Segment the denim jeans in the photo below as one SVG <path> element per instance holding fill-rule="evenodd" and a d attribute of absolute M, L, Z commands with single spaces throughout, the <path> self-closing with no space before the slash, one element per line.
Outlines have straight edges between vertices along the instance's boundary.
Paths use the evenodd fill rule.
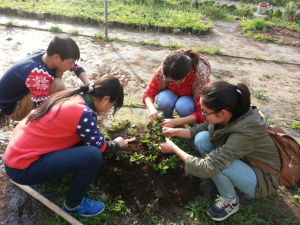
<path fill-rule="evenodd" d="M 167 118 L 172 117 L 174 108 L 180 117 L 184 117 L 192 114 L 195 110 L 195 104 L 194 100 L 192 96 L 184 96 L 178 97 L 175 93 L 168 89 L 161 91 L 158 95 L 156 100 L 158 108 L 158 109 L 162 111 L 164 116 Z"/>
<path fill-rule="evenodd" d="M 39 184 L 47 182 L 64 177 L 68 174 L 73 174 L 69 186 L 69 191 L 67 195 L 66 202 L 67 206 L 72 208 L 78 205 L 86 194 L 90 185 L 99 169 L 102 159 L 102 154 L 98 148 L 94 146 L 78 146 L 80 147 L 75 147 L 64 150 L 57 151 L 46 154 L 42 156 L 35 162 L 25 169 L 17 169 L 11 168 L 6 165 L 5 166 L 7 174 L 12 180 L 18 183 L 26 185 Z"/>
<path fill-rule="evenodd" d="M 235 187 L 237 188 L 248 196 L 254 198 L 255 196 L 255 189 L 257 182 L 256 174 L 250 166 L 240 160 L 234 160 L 229 167 L 219 172 L 218 174 L 211 178 L 215 184 L 221 196 L 229 200 L 234 200 L 237 196 L 235 189 Z M 202 131 L 197 134 L 194 141 L 196 148 L 201 154 L 203 158 L 208 154 L 216 148 L 210 144 L 209 135 L 208 131 Z"/>

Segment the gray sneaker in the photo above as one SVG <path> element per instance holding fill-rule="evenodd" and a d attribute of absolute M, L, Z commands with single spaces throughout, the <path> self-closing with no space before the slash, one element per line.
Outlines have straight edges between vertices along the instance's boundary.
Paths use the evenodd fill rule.
<path fill-rule="evenodd" d="M 224 198 L 220 196 L 217 196 L 219 197 L 215 200 L 215 204 L 208 209 L 207 212 L 207 213 L 213 220 L 218 221 L 222 221 L 229 217 L 230 216 L 235 213 L 239 210 L 239 201 L 237 197 L 237 201 L 234 203 L 232 203 L 228 201 Z"/>

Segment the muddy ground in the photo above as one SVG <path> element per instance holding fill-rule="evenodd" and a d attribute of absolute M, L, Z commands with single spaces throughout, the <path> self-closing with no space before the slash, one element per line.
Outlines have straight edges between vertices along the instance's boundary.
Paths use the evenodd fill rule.
<path fill-rule="evenodd" d="M 260 108 L 269 120 L 282 127 L 300 142 L 300 132 L 290 128 L 292 122 L 300 120 L 300 65 L 278 64 L 271 62 L 265 62 L 247 59 L 219 56 L 206 56 L 212 65 L 212 81 L 221 79 L 234 83 L 243 82 L 248 85 L 252 93 L 252 103 Z M 79 62 L 86 70 L 91 79 L 107 74 L 116 74 L 124 84 L 126 96 L 125 102 L 141 104 L 141 97 L 146 85 L 166 54 L 171 51 L 165 48 L 147 47 L 131 43 L 117 42 L 110 43 L 81 36 L 75 38 L 81 50 L 81 58 Z M 269 43 L 259 43 L 243 37 L 236 24 L 221 22 L 217 22 L 214 29 L 210 35 L 198 37 L 189 35 L 170 35 L 153 33 L 136 33 L 132 31 L 117 30 L 111 34 L 124 39 L 158 41 L 162 43 L 168 43 L 173 40 L 184 44 L 189 47 L 202 45 L 211 46 L 219 46 L 224 50 L 232 55 L 254 58 L 258 56 L 268 59 L 282 58 L 289 62 L 300 64 L 300 47 L 277 45 Z M 17 60 L 36 50 L 46 48 L 54 33 L 30 29 L 8 28 L 0 26 L 0 76 Z M 3 169 L 3 164 L 1 160 L 0 169 L 0 221 L 4 224 L 34 224 L 40 218 L 34 213 L 39 206 L 37 202 L 9 183 Z M 116 120 L 129 119 L 134 124 L 147 124 L 147 113 L 142 109 L 123 108 L 116 116 Z M 299 218 L 299 208 L 293 205 L 290 198 L 286 198 L 282 209 Z M 1 158 L 11 131 L 6 130 L 1 128 L 0 150 Z M 72 88 L 80 85 L 80 81 L 67 72 L 64 77 L 67 88 Z M 258 94 L 265 96 L 263 100 L 257 99 Z M 296 41 L 299 41 L 299 36 L 295 36 Z M 110 125 L 109 121 L 103 125 Z M 281 220 L 274 224 L 281 224 Z M 22 209 L 26 201 L 26 207 Z M 186 202 L 180 202 L 180 206 Z M 192 184 L 196 186 L 191 179 Z"/>

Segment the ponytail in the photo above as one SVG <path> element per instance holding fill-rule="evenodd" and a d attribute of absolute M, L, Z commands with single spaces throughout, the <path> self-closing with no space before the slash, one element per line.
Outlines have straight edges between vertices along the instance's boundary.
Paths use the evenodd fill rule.
<path fill-rule="evenodd" d="M 117 110 L 121 108 L 123 104 L 124 96 L 123 88 L 118 79 L 112 76 L 105 76 L 99 79 L 94 82 L 92 82 L 88 85 L 82 86 L 80 88 L 72 90 L 67 90 L 55 93 L 43 101 L 41 105 L 31 112 L 26 123 L 33 120 L 37 120 L 42 117 L 49 112 L 54 105 L 58 103 L 61 103 L 57 111 L 55 116 L 57 115 L 63 102 L 69 99 L 73 96 L 80 94 L 86 94 L 97 98 L 101 98 L 105 96 L 110 96 L 110 102 L 116 102 L 114 109 L 113 114 L 115 114 Z"/>
<path fill-rule="evenodd" d="M 232 116 L 230 122 L 234 120 L 244 114 L 249 110 L 251 102 L 250 99 L 250 93 L 248 88 L 245 84 L 241 83 L 234 85 L 224 81 L 217 81 L 205 86 L 201 94 L 202 99 L 202 103 L 208 108 L 214 111 L 220 111 L 224 109 L 232 113 Z"/>

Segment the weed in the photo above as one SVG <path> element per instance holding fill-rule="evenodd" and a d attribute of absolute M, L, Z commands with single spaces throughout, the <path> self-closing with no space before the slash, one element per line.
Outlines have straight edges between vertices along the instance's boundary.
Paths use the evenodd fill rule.
<path fill-rule="evenodd" d="M 108 42 L 121 42 L 121 40 L 120 39 L 115 37 L 114 38 L 106 37 L 108 38 L 103 38 Z"/>
<path fill-rule="evenodd" d="M 255 93 L 255 97 L 260 100 L 264 101 L 268 99 L 267 98 L 263 93 L 259 92 L 257 93 Z"/>
<path fill-rule="evenodd" d="M 269 120 L 267 121 L 269 125 L 275 125 L 275 122 L 271 120 Z"/>
<path fill-rule="evenodd" d="M 11 27 L 16 26 L 16 23 L 12 20 L 11 20 L 5 23 L 6 28 L 7 27 Z"/>
<path fill-rule="evenodd" d="M 249 31 L 247 30 L 257 31 L 261 31 L 266 32 L 269 27 L 270 27 L 270 23 L 261 18 L 257 18 L 252 20 L 243 21 L 240 23 L 240 27 L 241 27 L 243 31 Z"/>
<path fill-rule="evenodd" d="M 72 36 L 77 36 L 79 32 L 77 31 L 79 30 L 72 30 L 68 32 L 70 33 L 69 34 Z"/>
<path fill-rule="evenodd" d="M 179 43 L 178 43 L 175 41 L 172 42 L 167 45 L 167 49 L 168 48 L 171 50 L 179 49 L 183 47 L 183 45 Z"/>
<path fill-rule="evenodd" d="M 186 211 L 185 214 L 186 215 L 193 219 L 193 220 L 198 219 L 199 219 L 199 211 L 201 210 L 201 206 L 199 202 L 197 201 L 193 202 L 189 202 L 186 206 L 183 207 L 189 211 Z"/>
<path fill-rule="evenodd" d="M 141 203 L 136 199 L 135 199 L 137 207 L 140 213 L 141 217 L 139 217 L 139 221 L 138 224 L 149 224 L 161 225 L 163 224 L 163 220 L 159 219 L 157 215 L 156 216 L 152 209 L 157 203 L 158 199 L 152 203 L 147 203 L 149 204 L 144 205 Z"/>
<path fill-rule="evenodd" d="M 97 39 L 101 39 L 104 40 L 105 38 L 103 34 L 99 32 L 93 35 L 93 37 Z"/>
<path fill-rule="evenodd" d="M 137 134 L 138 130 L 133 128 L 128 128 L 127 131 L 129 135 L 133 135 Z"/>
<path fill-rule="evenodd" d="M 271 76 L 268 74 L 263 74 L 263 78 L 264 77 L 268 79 L 271 79 Z"/>
<path fill-rule="evenodd" d="M 58 26 L 51 26 L 49 29 L 49 31 L 56 33 L 62 33 L 63 32 L 61 28 Z"/>
<path fill-rule="evenodd" d="M 214 47 L 195 47 L 197 48 L 192 48 L 195 50 L 201 53 L 207 53 L 211 55 L 226 55 L 226 52 L 222 51 L 220 48 Z"/>
<path fill-rule="evenodd" d="M 138 42 L 140 45 L 147 45 L 152 46 L 159 47 L 162 45 L 158 42 L 146 41 L 142 40 Z"/>
<path fill-rule="evenodd" d="M 300 131 L 300 122 L 298 121 L 294 121 L 294 123 L 293 121 L 291 125 L 292 129 L 299 131 Z"/>
<path fill-rule="evenodd" d="M 279 59 L 272 59 L 272 63 L 273 62 L 280 64 L 288 62 L 287 61 L 281 58 L 277 58 Z"/>

